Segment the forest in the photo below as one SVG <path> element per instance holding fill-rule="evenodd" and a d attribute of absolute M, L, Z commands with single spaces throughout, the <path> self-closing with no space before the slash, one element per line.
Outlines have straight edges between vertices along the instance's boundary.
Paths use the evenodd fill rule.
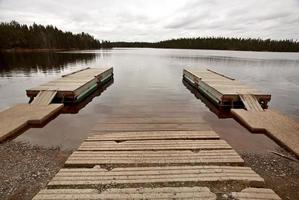
<path fill-rule="evenodd" d="M 107 48 L 111 48 L 110 42 L 106 41 L 100 41 L 96 39 L 92 36 L 87 33 L 74 34 L 70 32 L 64 32 L 51 25 L 46 26 L 34 24 L 29 26 L 25 25 L 22 25 L 15 21 L 7 23 L 0 23 L 0 49 L 14 49 L 18 48 L 25 49 L 90 49 Z"/>
<path fill-rule="evenodd" d="M 229 50 L 252 51 L 264 51 L 287 52 L 299 52 L 299 41 L 287 40 L 256 39 L 246 38 L 236 38 L 214 37 L 199 37 L 197 38 L 188 38 L 174 39 L 157 42 L 153 43 L 143 42 L 116 42 L 112 43 L 112 47 L 136 47 L 159 48 L 167 48 L 190 49 L 202 49 L 225 50 Z"/>
<path fill-rule="evenodd" d="M 70 32 L 65 32 L 56 28 L 55 26 L 49 25 L 46 26 L 34 24 L 29 26 L 19 24 L 16 20 L 8 23 L 0 22 L 0 49 L 80 49 L 95 49 L 102 48 L 125 47 L 166 48 L 191 49 L 202 49 L 225 50 L 257 51 L 293 52 L 299 52 L 299 41 L 284 39 L 286 40 L 259 39 L 245 38 L 208 37 L 188 38 L 173 39 L 156 42 L 117 42 L 101 41 L 86 33 L 75 34 Z"/>

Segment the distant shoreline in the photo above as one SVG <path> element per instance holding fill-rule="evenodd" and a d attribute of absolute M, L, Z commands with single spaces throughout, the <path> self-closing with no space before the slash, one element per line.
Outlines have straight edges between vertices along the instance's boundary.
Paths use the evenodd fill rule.
<path fill-rule="evenodd" d="M 52 48 L 44 49 L 33 49 L 25 48 L 5 49 L 0 49 L 0 52 L 11 53 L 33 53 L 54 52 L 73 51 L 93 50 L 107 49 L 124 48 L 132 48 L 132 49 L 136 48 L 140 48 L 159 49 L 170 49 L 189 50 L 202 50 L 221 51 L 233 51 L 252 52 L 263 52 L 290 53 L 299 53 L 298 51 L 279 51 L 259 50 L 249 50 L 229 49 L 216 49 L 196 48 L 183 48 L 175 47 L 171 48 L 167 47 L 132 47 L 120 46 L 122 47 L 114 46 L 116 47 L 108 48 L 102 48 L 82 49 L 74 49 L 76 48 L 70 49 L 50 49 Z"/>

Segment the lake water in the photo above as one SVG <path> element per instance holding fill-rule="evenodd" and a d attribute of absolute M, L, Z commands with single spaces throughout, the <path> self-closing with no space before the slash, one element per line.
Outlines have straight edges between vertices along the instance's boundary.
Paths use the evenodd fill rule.
<path fill-rule="evenodd" d="M 276 109 L 295 119 L 299 120 L 299 53 L 291 53 L 249 52 L 229 51 L 195 50 L 161 49 L 124 49 L 119 48 L 110 50 L 95 50 L 58 53 L 0 53 L 0 111 L 14 104 L 28 102 L 25 91 L 27 89 L 57 78 L 66 73 L 86 67 L 97 67 L 114 66 L 114 81 L 101 95 L 96 97 L 76 114 L 61 114 L 41 129 L 37 128 L 29 129 L 15 140 L 29 142 L 34 145 L 40 145 L 48 147 L 54 147 L 58 146 L 64 149 L 71 150 L 76 149 L 83 139 L 87 137 L 89 131 L 98 119 L 120 116 L 131 117 L 172 116 L 199 117 L 204 119 L 225 139 L 239 151 L 253 151 L 262 152 L 273 149 L 278 148 L 276 144 L 262 134 L 252 134 L 232 119 L 220 119 L 206 107 L 204 103 L 195 97 L 182 81 L 182 71 L 184 67 L 208 68 L 232 77 L 251 86 L 272 94 L 272 99 L 268 107 Z"/>

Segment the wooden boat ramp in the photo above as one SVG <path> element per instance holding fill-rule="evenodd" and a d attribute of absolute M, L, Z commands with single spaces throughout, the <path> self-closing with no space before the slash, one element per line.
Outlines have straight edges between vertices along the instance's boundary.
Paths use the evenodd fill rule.
<path fill-rule="evenodd" d="M 273 190 L 264 188 L 264 179 L 249 167 L 244 166 L 244 161 L 234 149 L 214 131 L 210 127 L 204 120 L 196 118 L 186 118 L 164 117 L 148 118 L 132 117 L 128 118 L 116 117 L 117 118 L 101 119 L 90 132 L 90 136 L 82 143 L 78 150 L 73 152 L 66 162 L 64 167 L 56 175 L 33 199 L 37 200 L 96 199 L 196 199 L 209 200 L 224 199 L 281 200 Z"/>
<path fill-rule="evenodd" d="M 197 89 L 219 108 L 228 108 L 235 119 L 242 124 L 252 132 L 263 132 L 295 154 L 297 156 L 299 156 L 299 123 L 292 119 L 276 111 L 269 109 L 267 105 L 272 95 L 251 88 L 234 79 L 208 69 L 207 70 L 189 69 L 184 69 L 183 74 L 183 78 L 195 88 Z"/>
<path fill-rule="evenodd" d="M 113 68 L 87 68 L 64 75 L 58 79 L 44 84 L 40 86 L 27 90 L 27 94 L 30 98 L 30 104 L 19 104 L 0 112 L 0 142 L 24 130 L 31 125 L 40 125 L 45 123 L 50 119 L 58 114 L 63 107 L 65 103 L 74 103 L 82 100 L 95 90 L 113 77 Z"/>

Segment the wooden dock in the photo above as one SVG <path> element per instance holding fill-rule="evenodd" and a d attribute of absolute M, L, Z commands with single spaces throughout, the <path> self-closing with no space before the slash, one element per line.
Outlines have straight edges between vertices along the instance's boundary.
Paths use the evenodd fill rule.
<path fill-rule="evenodd" d="M 267 104 L 270 99 L 271 95 L 263 93 L 242 84 L 234 79 L 210 70 L 184 70 L 183 75 L 184 79 L 195 88 L 196 88 L 220 108 L 223 107 L 229 108 L 233 117 L 252 132 L 263 132 L 265 133 L 281 145 L 282 145 L 299 157 L 299 123 L 273 110 L 267 109 Z"/>
<path fill-rule="evenodd" d="M 58 114 L 64 106 L 63 103 L 73 102 L 78 102 L 84 99 L 89 94 L 96 90 L 99 86 L 103 85 L 113 77 L 113 68 L 86 68 L 63 76 L 59 79 L 49 82 L 37 87 L 27 90 L 27 94 L 31 100 L 31 104 L 19 104 L 0 112 L 0 142 L 24 130 L 31 125 L 40 125 L 46 122 L 54 116 Z"/>
<path fill-rule="evenodd" d="M 218 134 L 211 129 L 205 122 L 196 120 L 192 118 L 110 118 L 109 122 L 104 119 L 98 122 L 91 131 L 90 136 L 82 144 L 77 151 L 73 152 L 67 160 L 65 165 L 48 184 L 46 188 L 41 191 L 32 199 L 36 200 L 65 199 L 206 199 L 216 200 L 217 196 L 225 194 L 236 199 L 263 199 L 267 200 L 274 199 L 280 199 L 272 190 L 263 188 L 265 180 L 248 167 L 244 166 L 244 161 L 232 147 L 225 141 L 220 139 Z M 110 127 L 114 127 L 111 132 Z"/>
<path fill-rule="evenodd" d="M 23 129 L 30 125 L 39 125 L 44 123 L 53 116 L 60 112 L 60 111 L 63 107 L 63 104 L 40 105 L 24 104 L 19 104 L 15 106 L 1 112 L 0 113 L 0 142 L 6 139 L 11 136 L 15 135 Z"/>
<path fill-rule="evenodd" d="M 28 97 L 34 102 L 36 100 L 32 100 L 36 97 L 45 96 L 51 96 L 50 100 L 52 101 L 52 98 L 56 102 L 63 103 L 68 102 L 72 102 L 72 103 L 80 101 L 86 97 L 87 95 L 96 90 L 97 87 L 113 77 L 113 68 L 86 68 L 81 70 L 73 72 L 69 74 L 65 75 L 58 79 L 27 90 L 26 91 Z M 48 93 L 52 92 L 52 96 Z M 47 92 L 47 94 L 44 93 Z"/>
<path fill-rule="evenodd" d="M 269 109 L 262 112 L 258 112 L 250 111 L 242 109 L 231 109 L 234 118 L 238 120 L 242 124 L 252 132 L 263 132 L 273 139 L 281 145 L 285 147 L 290 151 L 294 153 L 299 158 L 299 123 L 296 121 L 276 111 Z"/>
<path fill-rule="evenodd" d="M 271 95 L 257 90 L 249 87 L 232 78 L 226 76 L 208 69 L 206 70 L 192 69 L 183 69 L 183 78 L 187 81 L 193 86 L 197 88 L 201 92 L 220 108 L 244 108 L 261 110 L 263 108 L 267 108 L 267 105 L 271 98 Z"/>

